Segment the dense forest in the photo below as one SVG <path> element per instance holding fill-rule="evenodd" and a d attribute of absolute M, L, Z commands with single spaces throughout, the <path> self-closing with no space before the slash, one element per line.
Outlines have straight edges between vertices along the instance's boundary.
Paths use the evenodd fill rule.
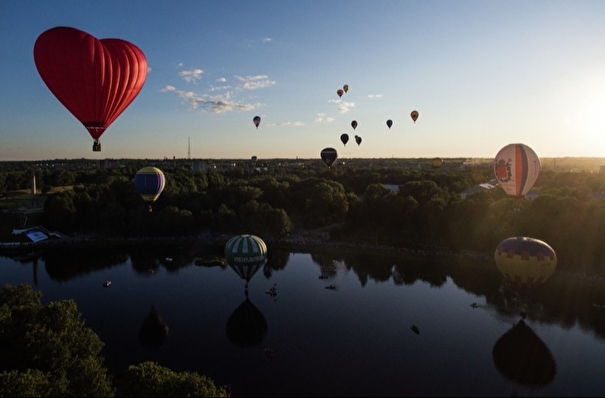
<path fill-rule="evenodd" d="M 455 251 L 468 250 L 492 253 L 499 242 L 511 236 L 527 236 L 546 241 L 558 254 L 558 269 L 605 276 L 605 246 L 600 242 L 605 233 L 605 173 L 600 172 L 601 159 L 564 159 L 545 159 L 532 196 L 518 201 L 496 186 L 470 193 L 469 189 L 485 183 L 494 183 L 493 167 L 489 160 L 446 159 L 440 167 L 433 167 L 430 159 L 340 159 L 330 169 L 318 160 L 212 161 L 167 160 L 152 162 L 148 160 L 96 161 L 88 160 L 0 163 L 0 198 L 6 203 L 11 192 L 30 189 L 34 175 L 39 195 L 21 195 L 29 200 L 20 207 L 4 208 L 0 219 L 0 241 L 15 240 L 11 233 L 14 228 L 37 225 L 71 236 L 110 237 L 188 237 L 206 233 L 251 233 L 270 240 L 305 231 L 323 229 L 328 232 L 330 242 L 350 242 L 370 245 Z M 133 177 L 140 168 L 149 165 L 160 167 L 166 178 L 165 188 L 150 211 L 133 184 Z M 40 212 L 31 211 L 36 201 Z"/>

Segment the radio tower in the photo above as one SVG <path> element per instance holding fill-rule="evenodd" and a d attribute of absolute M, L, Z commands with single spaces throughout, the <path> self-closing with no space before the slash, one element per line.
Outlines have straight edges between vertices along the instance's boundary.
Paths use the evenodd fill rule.
<path fill-rule="evenodd" d="M 188 160 L 190 160 L 190 137 L 188 137 Z"/>

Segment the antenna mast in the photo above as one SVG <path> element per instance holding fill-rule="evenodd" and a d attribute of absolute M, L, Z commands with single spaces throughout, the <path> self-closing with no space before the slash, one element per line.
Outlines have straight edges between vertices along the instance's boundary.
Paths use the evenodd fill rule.
<path fill-rule="evenodd" d="M 188 137 L 188 160 L 190 160 L 190 137 Z"/>

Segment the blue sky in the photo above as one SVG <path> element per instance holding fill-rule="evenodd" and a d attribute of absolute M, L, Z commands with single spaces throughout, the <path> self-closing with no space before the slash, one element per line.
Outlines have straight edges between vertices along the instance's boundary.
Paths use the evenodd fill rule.
<path fill-rule="evenodd" d="M 317 158 L 324 147 L 335 147 L 342 158 L 439 157 L 491 158 L 506 144 L 520 142 L 530 146 L 541 157 L 605 157 L 605 1 L 532 1 L 448 0 L 399 1 L 284 0 L 262 1 L 75 1 L 1 0 L 0 5 L 0 83 L 0 161 L 87 158 L 251 158 Z M 120 38 L 139 46 L 147 58 L 149 72 L 141 93 L 101 137 L 102 152 L 92 152 L 92 138 L 78 120 L 53 96 L 39 76 L 33 60 L 33 47 L 38 35 L 55 26 L 71 26 L 99 38 Z M 339 98 L 335 91 L 348 83 L 349 91 Z M 421 114 L 415 124 L 409 116 L 413 109 Z M 252 121 L 257 114 L 263 119 L 257 130 Z M 349 133 L 350 140 L 345 147 L 339 137 Z M 363 138 L 360 145 L 355 144 L 355 134 Z M 390 130 L 385 123 L 390 118 L 394 122 Z M 356 131 L 351 126 L 352 120 L 359 122 Z"/>

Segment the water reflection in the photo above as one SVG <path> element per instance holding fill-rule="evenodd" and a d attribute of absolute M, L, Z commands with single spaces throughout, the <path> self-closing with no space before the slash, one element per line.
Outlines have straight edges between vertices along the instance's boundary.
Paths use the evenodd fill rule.
<path fill-rule="evenodd" d="M 497 340 L 492 352 L 494 362 L 500 372 L 508 378 L 522 385 L 530 387 L 540 387 L 550 384 L 554 379 L 556 373 L 557 367 L 555 360 L 551 352 L 547 346 L 527 324 L 522 319 Z"/>
<path fill-rule="evenodd" d="M 169 328 L 163 318 L 157 312 L 154 305 L 152 305 L 139 330 L 139 340 L 142 345 L 148 348 L 158 348 L 163 345 L 169 333 Z"/>
<path fill-rule="evenodd" d="M 265 317 L 259 309 L 247 297 L 234 311 L 229 317 L 226 326 L 226 333 L 231 343 L 239 347 L 251 347 L 262 343 L 268 331 L 268 325 Z"/>

